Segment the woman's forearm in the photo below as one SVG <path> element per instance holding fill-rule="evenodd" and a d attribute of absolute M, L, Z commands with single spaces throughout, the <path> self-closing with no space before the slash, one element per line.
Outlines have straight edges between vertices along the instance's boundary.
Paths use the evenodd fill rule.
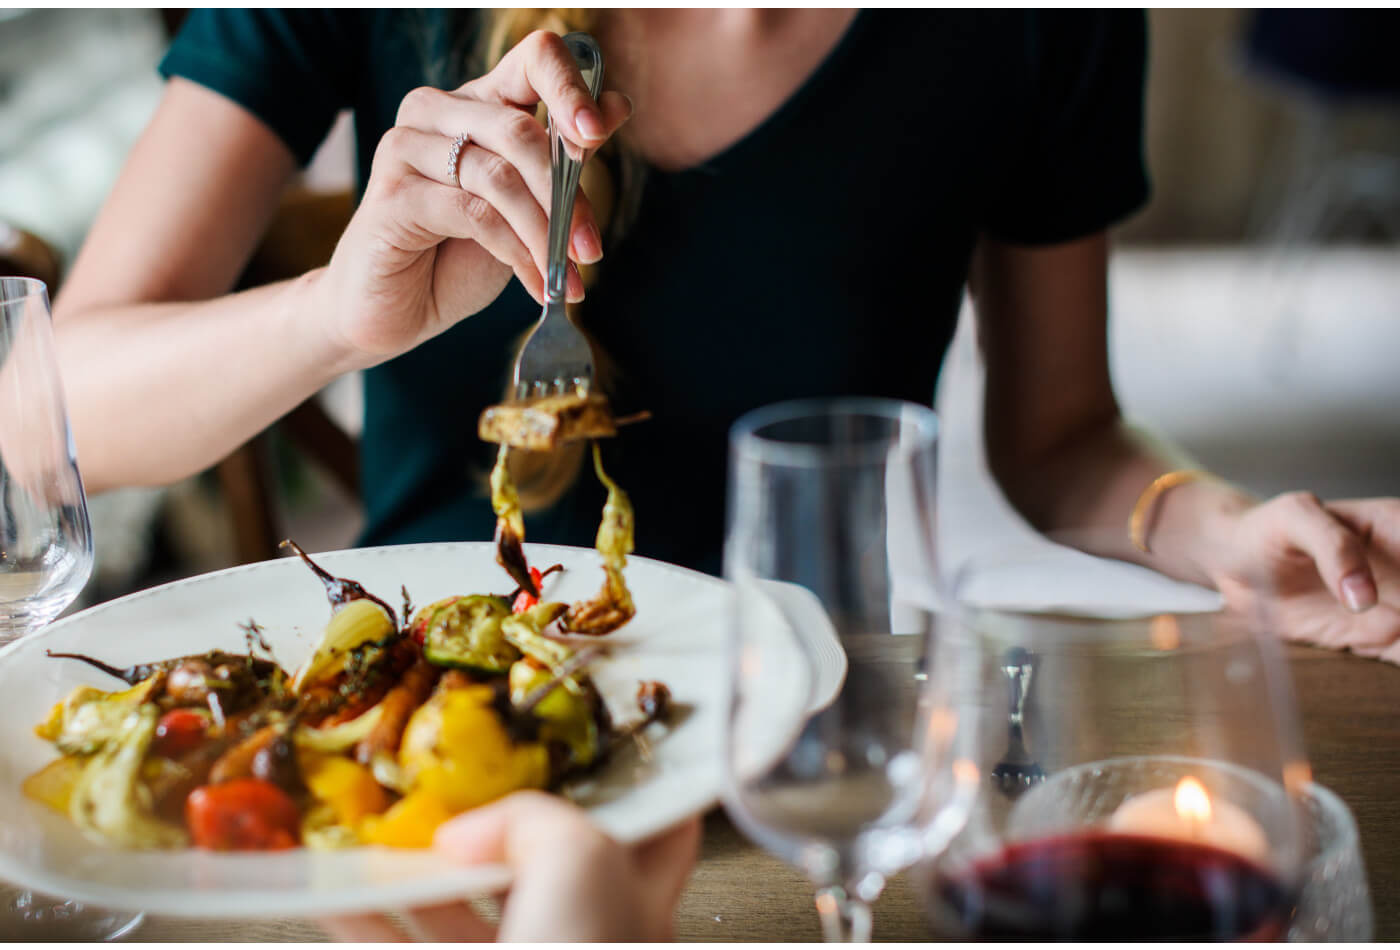
<path fill-rule="evenodd" d="M 1196 468 L 1182 452 L 1113 417 L 1033 459 L 993 461 L 993 468 L 1009 500 L 1038 529 L 1057 540 L 1094 554 L 1142 564 L 1179 579 L 1212 586 L 1238 516 L 1256 501 L 1251 495 L 1221 480 L 1208 477 L 1177 484 L 1158 495 L 1147 514 L 1144 534 L 1150 553 L 1139 551 L 1130 537 L 1129 520 L 1139 499 L 1157 477 L 1170 470 Z"/>
<path fill-rule="evenodd" d="M 349 368 L 344 351 L 327 332 L 318 289 L 322 269 L 295 279 L 201 302 L 149 303 L 64 310 L 61 294 L 54 314 L 59 356 L 78 459 L 90 492 L 122 486 L 167 483 L 209 467 Z"/>

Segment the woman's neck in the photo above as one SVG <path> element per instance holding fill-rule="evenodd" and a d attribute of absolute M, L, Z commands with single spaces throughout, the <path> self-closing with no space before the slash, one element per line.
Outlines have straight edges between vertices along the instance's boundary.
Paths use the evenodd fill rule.
<path fill-rule="evenodd" d="M 607 85 L 630 95 L 637 111 L 623 131 L 625 141 L 651 164 L 666 171 L 696 166 L 730 147 L 763 123 L 807 80 L 838 43 L 856 16 L 852 9 L 648 9 L 611 12 L 598 25 L 599 38 L 609 59 Z"/>

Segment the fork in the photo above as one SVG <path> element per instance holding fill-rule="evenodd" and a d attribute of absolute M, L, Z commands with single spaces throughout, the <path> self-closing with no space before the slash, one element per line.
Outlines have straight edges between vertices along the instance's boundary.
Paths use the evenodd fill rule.
<path fill-rule="evenodd" d="M 1034 669 L 1032 654 L 1020 647 L 1014 647 L 1006 651 L 1002 659 L 1000 669 L 1007 680 L 1010 689 L 1008 719 L 1008 749 L 1001 761 L 992 769 L 991 779 L 1003 793 L 1012 799 L 1047 777 L 1044 770 L 1031 756 L 1025 747 L 1023 733 L 1025 705 Z"/>
<path fill-rule="evenodd" d="M 574 325 L 566 313 L 567 279 L 567 244 L 574 205 L 585 154 L 580 151 L 576 159 L 571 152 L 572 146 L 562 139 L 551 114 L 548 125 L 551 144 L 551 206 L 548 230 L 548 257 L 544 307 L 540 318 L 522 345 L 514 365 L 513 380 L 516 400 L 573 391 L 585 396 L 592 384 L 594 372 L 593 352 L 587 339 Z M 596 100 L 603 80 L 603 58 L 597 42 L 587 33 L 575 32 L 563 37 L 582 74 L 591 96 Z"/>

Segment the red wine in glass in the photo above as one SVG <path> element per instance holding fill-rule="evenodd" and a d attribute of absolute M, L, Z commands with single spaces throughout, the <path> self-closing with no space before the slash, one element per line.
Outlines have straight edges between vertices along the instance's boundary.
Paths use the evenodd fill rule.
<path fill-rule="evenodd" d="M 936 876 L 930 884 L 930 917 L 937 931 L 955 930 L 970 938 L 1150 939 L 1282 941 L 1295 902 L 1293 893 L 1265 869 L 1239 855 L 1197 843 L 1154 837 L 1090 831 L 1015 843 L 953 875 Z"/>

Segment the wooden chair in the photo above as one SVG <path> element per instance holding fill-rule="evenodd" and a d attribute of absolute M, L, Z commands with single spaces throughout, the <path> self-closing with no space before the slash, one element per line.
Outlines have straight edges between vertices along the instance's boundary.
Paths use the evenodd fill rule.
<path fill-rule="evenodd" d="M 354 209 L 350 192 L 323 193 L 292 190 L 286 196 L 239 283 L 240 290 L 293 277 L 326 263 Z M 278 503 L 268 430 L 231 453 L 216 466 L 216 473 L 230 510 L 237 562 L 247 563 L 277 556 L 277 545 L 285 534 L 278 527 Z M 329 417 L 317 397 L 310 398 L 274 424 L 279 433 L 353 497 L 359 496 L 358 456 L 354 439 Z"/>
<path fill-rule="evenodd" d="M 28 277 L 43 281 L 48 287 L 51 299 L 56 293 L 61 275 L 61 256 L 57 250 L 37 235 L 0 220 L 0 276 Z"/>

